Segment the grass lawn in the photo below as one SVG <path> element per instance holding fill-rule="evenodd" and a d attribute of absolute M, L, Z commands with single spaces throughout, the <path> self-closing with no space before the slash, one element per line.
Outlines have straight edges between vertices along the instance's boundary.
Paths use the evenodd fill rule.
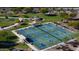
<path fill-rule="evenodd" d="M 22 43 L 20 43 L 13 48 L 20 48 L 24 49 L 29 48 L 26 44 Z"/>
<path fill-rule="evenodd" d="M 20 29 L 18 28 L 28 27 L 29 25 L 29 21 L 26 19 L 24 24 L 21 25 L 17 28 Z"/>
<path fill-rule="evenodd" d="M 47 16 L 41 13 L 33 14 L 35 13 L 27 13 L 29 14 L 25 14 L 29 17 L 38 16 L 43 18 L 46 19 L 42 22 L 52 22 L 61 21 L 62 18 L 59 16 Z M 2 27 L 11 25 L 19 21 L 16 19 L 10 19 L 0 18 L 0 26 Z M 25 22 L 27 24 L 30 22 L 26 19 Z M 26 26 L 28 25 L 23 25 L 21 26 L 19 27 L 21 28 Z M 27 17 L 26 16 L 26 18 L 27 18 Z"/>
<path fill-rule="evenodd" d="M 18 41 L 18 37 L 11 32 L 11 30 L 6 30 L 4 31 L 0 31 L 0 41 L 5 41 L 3 42 L 7 41 L 5 42 L 11 42 L 16 43 Z M 29 48 L 26 44 L 20 43 L 17 45 L 5 48 L 0 48 L 0 51 L 4 50 L 3 51 L 7 50 L 7 51 L 12 48 L 19 48 L 24 49 Z"/>
<path fill-rule="evenodd" d="M 17 36 L 15 36 L 12 32 L 8 30 L 3 30 L 5 31 L 0 31 L 0 41 L 7 41 L 16 42 L 17 40 Z"/>
<path fill-rule="evenodd" d="M 9 30 L 3 30 L 5 31 L 0 31 L 0 42 L 7 42 L 3 44 L 4 45 L 0 44 L 0 50 L 4 49 L 2 50 L 4 51 L 5 50 L 9 50 L 9 48 L 13 48 L 15 46 L 9 46 L 11 45 L 7 46 L 6 44 L 8 43 L 9 44 L 8 42 L 12 42 L 12 44 L 16 44 L 16 43 L 18 40 L 17 36 L 16 36 Z"/>
<path fill-rule="evenodd" d="M 79 31 L 78 31 L 74 33 L 74 37 L 79 41 Z"/>
<path fill-rule="evenodd" d="M 3 27 L 9 26 L 14 24 L 19 21 L 16 19 L 10 19 L 0 18 L 0 26 Z"/>
<path fill-rule="evenodd" d="M 44 18 L 46 20 L 43 22 L 52 22 L 61 21 L 62 18 L 59 16 L 47 16 L 41 13 L 33 14 L 35 13 L 30 13 L 26 14 L 30 17 L 37 16 Z"/>

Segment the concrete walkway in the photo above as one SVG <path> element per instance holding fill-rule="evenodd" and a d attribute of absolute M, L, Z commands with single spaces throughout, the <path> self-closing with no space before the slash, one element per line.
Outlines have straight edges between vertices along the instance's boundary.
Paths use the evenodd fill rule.
<path fill-rule="evenodd" d="M 7 17 L 10 19 L 18 19 L 20 17 Z M 0 17 L 1 18 L 6 18 L 4 17 Z M 26 19 L 30 19 L 28 18 L 23 18 Z"/>
<path fill-rule="evenodd" d="M 21 25 L 19 23 L 15 23 L 15 24 L 2 28 L 0 26 L 0 32 L 2 30 L 6 30 L 12 28 L 16 26 L 17 26 Z M 9 19 L 13 18 L 14 19 L 18 19 L 20 17 L 8 17 Z M 1 18 L 6 18 L 4 17 L 0 17 Z M 23 18 L 26 19 L 30 19 L 28 18 Z"/>
<path fill-rule="evenodd" d="M 17 26 L 21 25 L 18 23 L 16 23 L 12 25 L 7 27 L 1 28 L 0 26 L 0 30 L 6 30 L 12 28 L 16 26 Z"/>

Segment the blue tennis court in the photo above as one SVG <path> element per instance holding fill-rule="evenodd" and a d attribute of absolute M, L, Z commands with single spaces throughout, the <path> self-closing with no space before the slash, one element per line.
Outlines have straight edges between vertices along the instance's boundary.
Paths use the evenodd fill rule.
<path fill-rule="evenodd" d="M 47 23 L 49 24 L 43 24 L 39 26 L 36 26 L 22 29 L 18 30 L 19 33 L 26 37 L 26 40 L 37 48 L 41 50 L 52 46 L 62 42 L 68 41 L 68 40 L 72 39 L 72 32 L 71 32 L 64 28 L 63 30 L 63 28 L 51 23 Z"/>

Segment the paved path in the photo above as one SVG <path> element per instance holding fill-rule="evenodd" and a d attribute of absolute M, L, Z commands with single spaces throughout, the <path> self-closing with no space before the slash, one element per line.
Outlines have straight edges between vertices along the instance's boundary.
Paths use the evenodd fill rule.
<path fill-rule="evenodd" d="M 0 26 L 0 30 L 6 30 L 16 26 L 21 25 L 19 23 L 15 23 L 15 24 L 2 28 Z M 14 19 L 18 19 L 20 17 L 8 17 L 9 19 L 13 18 Z M 4 17 L 0 17 L 1 18 L 6 18 Z M 30 19 L 28 18 L 23 18 L 26 19 Z"/>
<path fill-rule="evenodd" d="M 0 30 L 6 30 L 12 28 L 16 26 L 17 26 L 21 25 L 18 23 L 16 23 L 7 27 L 1 28 L 0 26 Z"/>
<path fill-rule="evenodd" d="M 7 17 L 10 19 L 18 19 L 20 17 Z M 6 18 L 4 17 L 0 17 L 1 18 Z M 23 18 L 26 19 L 30 19 L 28 18 Z"/>

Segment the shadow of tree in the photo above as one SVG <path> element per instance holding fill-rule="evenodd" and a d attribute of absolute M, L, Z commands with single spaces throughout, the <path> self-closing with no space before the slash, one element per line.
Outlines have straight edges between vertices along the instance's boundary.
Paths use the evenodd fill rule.
<path fill-rule="evenodd" d="M 15 42 L 7 41 L 0 41 L 0 48 L 11 48 L 17 45 Z"/>

